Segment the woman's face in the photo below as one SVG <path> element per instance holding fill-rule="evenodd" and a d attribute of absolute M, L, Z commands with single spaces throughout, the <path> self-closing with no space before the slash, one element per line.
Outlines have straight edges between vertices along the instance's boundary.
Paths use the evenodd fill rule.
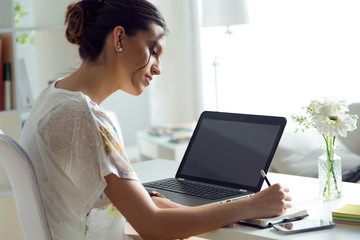
<path fill-rule="evenodd" d="M 149 86 L 154 75 L 161 75 L 160 62 L 160 58 L 165 48 L 166 38 L 163 28 L 155 24 L 151 24 L 149 30 L 150 31 L 138 31 L 136 35 L 132 37 L 127 36 L 122 39 L 121 43 L 123 50 L 121 53 L 117 53 L 122 57 L 122 68 L 125 75 L 123 80 L 127 79 L 121 85 L 121 89 L 130 94 L 135 95 L 141 94 L 147 86 Z"/>

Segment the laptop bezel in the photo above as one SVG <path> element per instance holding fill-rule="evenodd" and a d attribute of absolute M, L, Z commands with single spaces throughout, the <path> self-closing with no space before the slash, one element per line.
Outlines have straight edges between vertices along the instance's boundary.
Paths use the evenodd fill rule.
<path fill-rule="evenodd" d="M 176 178 L 181 179 L 200 182 L 208 184 L 232 188 L 246 190 L 254 193 L 260 191 L 261 188 L 264 181 L 263 177 L 259 177 L 259 181 L 255 187 L 242 184 L 237 184 L 228 182 L 220 181 L 213 180 L 213 179 L 197 177 L 188 175 L 182 173 L 182 169 L 183 169 L 187 161 L 188 157 L 201 125 L 204 119 L 211 119 L 229 121 L 237 121 L 263 124 L 280 126 L 270 153 L 263 170 L 267 172 L 269 168 L 279 143 L 287 122 L 286 118 L 277 116 L 258 115 L 237 113 L 221 112 L 208 111 L 204 111 L 200 116 L 196 126 L 193 134 L 190 140 L 180 165 L 178 169 L 176 174 Z"/>

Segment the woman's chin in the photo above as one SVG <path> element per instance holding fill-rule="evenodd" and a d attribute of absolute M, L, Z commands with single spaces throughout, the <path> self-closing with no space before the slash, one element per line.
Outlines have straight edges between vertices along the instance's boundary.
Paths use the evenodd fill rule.
<path fill-rule="evenodd" d="M 138 96 L 142 94 L 147 86 L 145 85 L 140 85 L 134 86 L 134 85 L 132 86 L 127 88 L 123 88 L 122 90 L 127 93 L 134 96 Z"/>
<path fill-rule="evenodd" d="M 130 94 L 134 96 L 138 96 L 142 94 L 144 92 L 145 88 L 146 87 L 141 87 L 139 88 L 133 89 L 131 92 L 127 92 Z"/>

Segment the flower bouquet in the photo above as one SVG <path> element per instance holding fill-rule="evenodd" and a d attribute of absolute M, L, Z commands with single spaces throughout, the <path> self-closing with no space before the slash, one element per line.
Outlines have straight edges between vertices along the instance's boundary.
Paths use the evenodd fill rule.
<path fill-rule="evenodd" d="M 341 184 L 342 180 L 341 163 L 341 159 L 335 152 L 336 148 L 335 141 L 337 136 L 346 137 L 348 131 L 352 131 L 356 129 L 356 124 L 358 117 L 357 115 L 352 115 L 345 113 L 349 111 L 348 107 L 345 101 L 338 101 L 330 100 L 325 98 L 324 101 L 311 101 L 310 105 L 306 109 L 306 116 L 292 116 L 292 119 L 299 124 L 299 128 L 296 131 L 314 128 L 322 135 L 325 141 L 324 154 L 319 157 L 318 166 L 320 190 L 320 196 L 324 199 L 328 200 L 340 198 L 341 196 Z"/>

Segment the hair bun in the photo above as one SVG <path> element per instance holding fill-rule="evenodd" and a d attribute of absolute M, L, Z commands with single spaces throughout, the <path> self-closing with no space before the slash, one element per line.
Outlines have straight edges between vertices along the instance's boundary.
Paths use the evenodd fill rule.
<path fill-rule="evenodd" d="M 68 41 L 79 46 L 79 55 L 84 60 L 94 61 L 98 59 L 104 48 L 107 36 L 113 31 L 116 26 L 121 26 L 125 29 L 127 36 L 131 37 L 135 36 L 138 31 L 149 31 L 152 24 L 156 24 L 163 28 L 165 35 L 167 32 L 167 28 L 164 19 L 156 7 L 147 0 L 76 0 L 76 2 L 69 5 L 65 17 L 65 24 L 67 27 L 65 35 Z"/>
<path fill-rule="evenodd" d="M 81 43 L 82 37 L 84 33 L 84 23 L 86 15 L 86 13 L 82 7 L 79 3 L 73 3 L 68 6 L 65 18 L 65 24 L 68 24 L 65 34 L 66 37 L 70 43 L 78 44 L 79 45 Z"/>

